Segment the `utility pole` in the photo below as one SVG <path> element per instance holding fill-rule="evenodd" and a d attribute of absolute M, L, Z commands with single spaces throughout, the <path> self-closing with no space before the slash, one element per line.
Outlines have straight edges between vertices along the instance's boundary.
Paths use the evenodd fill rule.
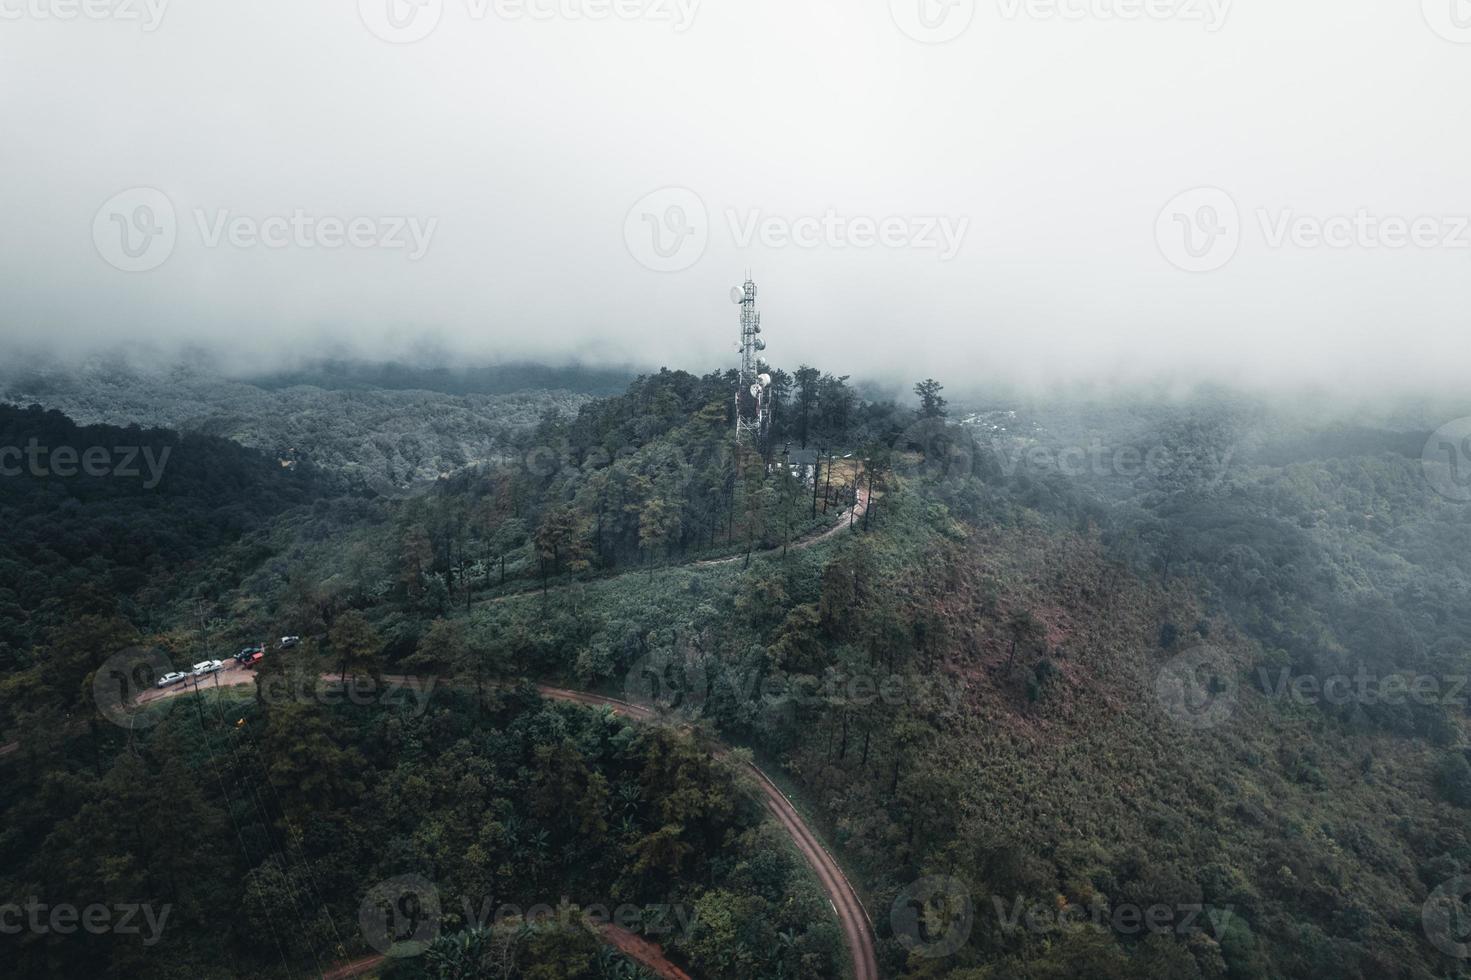
<path fill-rule="evenodd" d="M 782 490 L 780 504 L 782 510 L 783 524 L 783 546 L 782 555 L 784 560 L 787 556 L 787 550 L 790 542 L 791 532 L 790 524 L 791 520 L 788 502 L 788 490 L 791 479 L 789 463 L 790 449 L 790 444 L 786 443 L 781 453 L 782 464 L 781 481 Z"/>
<path fill-rule="evenodd" d="M 815 519 L 816 515 L 818 479 L 818 469 L 822 455 L 825 451 L 825 447 L 822 447 L 814 458 L 813 487 L 813 496 L 811 514 L 812 519 Z"/>
<path fill-rule="evenodd" d="M 199 622 L 201 646 L 201 660 L 209 660 L 207 625 L 206 626 L 206 601 L 199 597 L 196 601 L 196 612 Z"/>
<path fill-rule="evenodd" d="M 823 498 L 823 514 L 827 515 L 830 496 L 831 479 L 833 463 L 833 454 L 828 453 L 829 464 L 826 475 L 826 481 Z"/>
<path fill-rule="evenodd" d="M 867 503 L 865 509 L 865 519 L 864 530 L 867 531 L 869 527 L 871 514 L 874 508 L 873 493 L 873 487 L 874 477 L 873 468 L 868 460 L 865 460 L 865 467 L 868 471 L 868 479 L 869 477 Z"/>

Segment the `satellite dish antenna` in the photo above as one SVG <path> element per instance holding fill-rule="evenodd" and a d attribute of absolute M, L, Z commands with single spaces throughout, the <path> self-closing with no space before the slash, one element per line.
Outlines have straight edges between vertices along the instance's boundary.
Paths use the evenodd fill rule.
<path fill-rule="evenodd" d="M 763 386 L 758 383 L 756 384 L 752 384 L 750 388 L 750 392 L 753 398 L 760 399 L 763 393 Z"/>
<path fill-rule="evenodd" d="M 744 299 L 744 291 L 739 287 L 731 287 L 730 296 L 733 303 L 738 305 L 742 303 Z"/>

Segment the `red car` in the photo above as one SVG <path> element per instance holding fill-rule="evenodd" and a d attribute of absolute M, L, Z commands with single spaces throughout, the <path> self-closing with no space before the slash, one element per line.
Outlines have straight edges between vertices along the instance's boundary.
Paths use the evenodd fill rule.
<path fill-rule="evenodd" d="M 253 668 L 265 657 L 265 653 L 257 651 L 253 653 L 241 660 L 241 666 L 247 668 Z"/>

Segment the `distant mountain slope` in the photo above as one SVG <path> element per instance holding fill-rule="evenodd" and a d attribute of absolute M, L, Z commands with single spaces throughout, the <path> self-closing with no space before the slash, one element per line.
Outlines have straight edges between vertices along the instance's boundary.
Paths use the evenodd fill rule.
<path fill-rule="evenodd" d="M 630 369 L 611 369 L 576 366 L 559 367 L 528 363 L 515 363 L 467 367 L 440 366 L 426 367 L 387 362 L 373 362 L 339 359 L 325 359 L 291 369 L 244 377 L 244 381 L 269 390 L 305 386 L 334 390 L 384 389 L 389 390 L 422 390 L 454 395 L 505 395 L 536 390 L 559 390 L 600 397 L 620 395 L 638 373 Z"/>
<path fill-rule="evenodd" d="M 432 382 L 431 372 L 386 367 L 361 374 L 357 383 L 347 384 L 347 374 L 329 372 L 321 379 L 335 389 L 300 384 L 284 387 L 285 375 L 256 384 L 188 366 L 153 369 L 93 364 L 80 371 L 48 368 L 0 372 L 0 401 L 58 409 L 82 424 L 139 424 L 219 436 L 287 458 L 309 459 L 318 465 L 352 475 L 381 490 L 403 488 L 477 462 L 501 458 L 508 450 L 510 434 L 534 424 L 552 410 L 572 415 L 593 396 L 568 390 L 526 390 L 513 393 L 462 393 L 367 385 L 371 376 L 399 385 L 416 376 Z M 460 387 L 493 387 L 489 375 L 476 375 Z M 525 379 L 552 379 L 556 371 L 527 368 Z M 511 384 L 512 373 L 497 374 L 500 384 Z"/>
<path fill-rule="evenodd" d="M 203 572 L 208 555 L 263 527 L 285 511 L 340 495 L 343 480 L 309 465 L 286 469 L 270 456 L 216 437 L 137 427 L 79 426 L 58 411 L 0 405 L 0 523 L 7 529 L 0 541 L 0 672 L 8 671 L 47 630 L 74 617 L 76 610 L 131 597 L 151 586 L 164 595 L 181 587 L 204 588 L 211 577 Z M 222 578 L 234 582 L 238 570 Z"/>

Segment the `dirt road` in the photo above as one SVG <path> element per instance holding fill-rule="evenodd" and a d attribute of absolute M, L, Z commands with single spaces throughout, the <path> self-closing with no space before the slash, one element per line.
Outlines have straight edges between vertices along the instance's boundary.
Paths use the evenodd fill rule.
<path fill-rule="evenodd" d="M 796 540 L 788 547 L 792 550 L 799 550 L 809 548 L 832 539 L 847 529 L 865 514 L 867 508 L 868 496 L 867 491 L 861 489 L 854 505 L 841 513 L 838 520 L 832 527 Z M 711 567 L 745 561 L 745 554 L 740 554 L 732 557 L 699 561 L 690 564 L 694 567 Z M 768 556 L 780 554 L 782 549 L 777 548 L 755 553 L 752 556 Z"/>
<path fill-rule="evenodd" d="M 837 913 L 852 963 L 854 980 L 879 980 L 871 920 L 856 892 L 840 867 L 783 792 L 759 767 L 748 763 L 746 767 L 761 794 L 763 804 L 790 837 L 819 880 Z M 657 712 L 645 706 L 606 696 L 538 683 L 534 688 L 544 698 L 591 707 L 607 707 L 619 715 L 643 722 L 657 720 Z M 219 687 L 227 687 L 250 683 L 254 675 L 244 668 L 234 668 L 212 676 Z M 193 692 L 194 686 L 190 684 L 146 693 L 140 701 L 149 702 Z M 720 746 L 714 751 L 718 758 L 728 755 L 729 749 Z M 343 967 L 328 976 L 329 980 L 344 976 Z M 334 674 L 323 676 L 329 680 L 338 677 Z M 390 681 L 407 679 L 384 677 Z"/>
<path fill-rule="evenodd" d="M 803 550 L 831 540 L 849 528 L 865 515 L 868 503 L 868 492 L 860 488 L 857 500 L 853 506 L 843 511 L 834 526 L 795 540 L 788 546 L 788 550 Z M 723 566 L 746 561 L 746 555 L 742 553 L 730 557 L 697 561 L 669 567 L 704 568 Z M 496 604 L 543 593 L 541 586 L 531 586 L 526 589 L 489 599 L 476 601 L 474 605 Z M 554 586 L 544 591 L 548 593 L 556 593 L 590 583 L 577 582 Z M 768 557 L 782 554 L 782 547 L 752 553 L 752 557 Z M 645 569 L 631 569 L 621 574 L 648 574 Z"/>
<path fill-rule="evenodd" d="M 693 980 L 690 976 L 666 958 L 661 947 L 632 932 L 609 923 L 601 926 L 598 931 L 603 941 L 613 946 L 662 980 Z"/>
<path fill-rule="evenodd" d="M 756 766 L 747 764 L 767 809 L 790 836 L 824 888 L 838 916 L 851 957 L 854 980 L 879 980 L 871 919 L 842 870 L 785 795 L 767 775 Z M 147 691 L 137 699 L 141 705 L 205 689 L 248 685 L 254 681 L 254 672 L 229 661 L 222 671 L 165 688 Z M 643 722 L 658 718 L 653 710 L 633 703 L 599 695 L 538 684 L 535 689 L 546 698 L 596 707 L 610 707 L 614 712 Z M 859 497 L 834 526 L 790 545 L 795 549 L 811 547 L 836 537 L 865 513 L 868 500 L 866 492 L 860 491 Z M 361 960 L 324 975 L 331 980 L 353 975 L 371 960 Z M 744 554 L 731 557 L 693 563 L 694 567 L 712 567 L 746 560 Z M 499 602 L 537 593 L 540 589 L 499 597 L 488 602 Z M 0 747 L 0 757 L 18 750 L 18 742 Z M 723 748 L 715 750 L 720 757 L 729 751 Z M 329 680 L 338 675 L 322 675 Z"/>
<path fill-rule="evenodd" d="M 873 937 L 872 923 L 857 894 L 838 864 L 827 851 L 787 797 L 761 769 L 753 764 L 747 764 L 747 768 L 754 778 L 765 806 L 792 839 L 815 873 L 836 910 L 850 954 L 855 980 L 879 980 Z M 607 706 L 616 713 L 640 720 L 651 720 L 658 716 L 651 709 L 625 701 L 573 690 L 537 685 L 538 692 L 547 698 L 592 706 Z M 723 756 L 729 751 L 722 748 L 716 754 Z"/>

